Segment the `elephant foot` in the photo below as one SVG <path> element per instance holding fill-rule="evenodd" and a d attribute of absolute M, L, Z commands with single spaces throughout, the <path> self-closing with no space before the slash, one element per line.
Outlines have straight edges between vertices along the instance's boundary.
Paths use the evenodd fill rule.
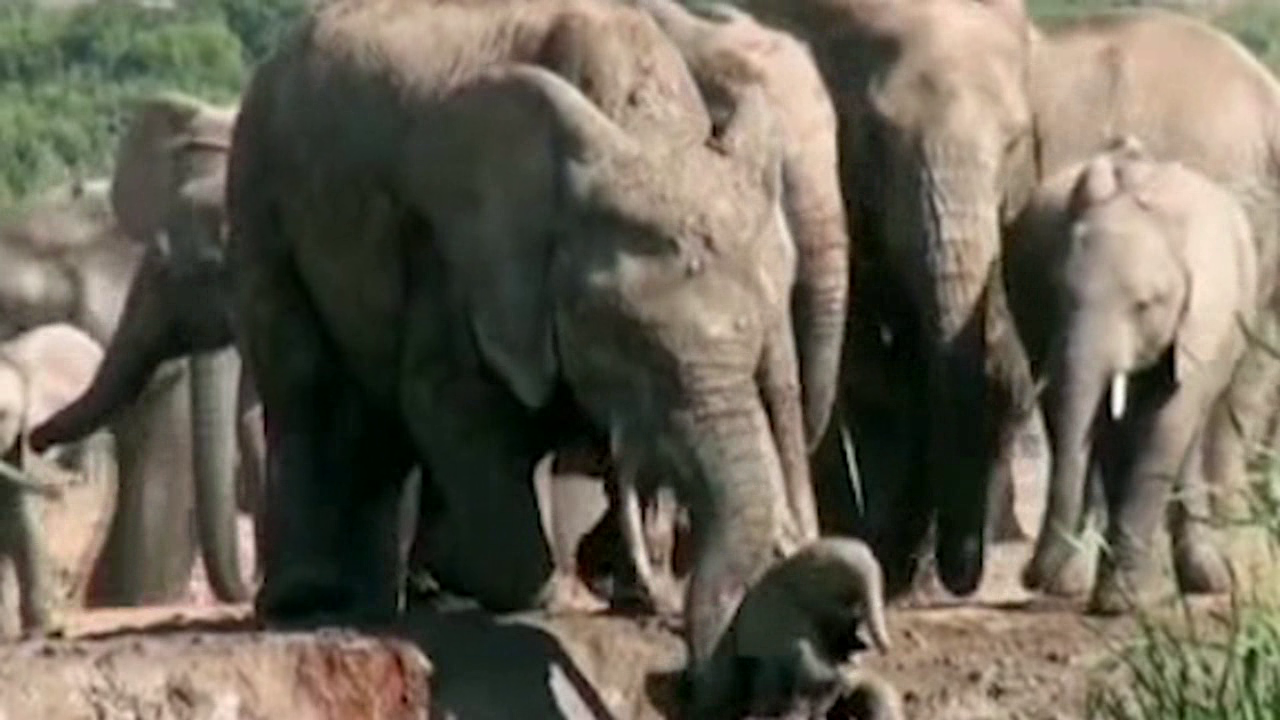
<path fill-rule="evenodd" d="M 1230 591 L 1233 584 L 1233 575 L 1229 564 L 1221 551 L 1206 541 L 1179 544 L 1175 549 L 1174 556 L 1175 574 L 1180 591 L 1185 594 L 1221 594 Z"/>
<path fill-rule="evenodd" d="M 1113 566 L 1109 566 L 1101 569 L 1092 594 L 1086 607 L 1086 614 L 1101 617 L 1112 617 L 1146 609 L 1156 601 L 1155 582 L 1148 574 L 1132 570 L 1122 570 Z"/>
<path fill-rule="evenodd" d="M 1028 590 L 1058 597 L 1080 597 L 1088 593 L 1092 580 L 1092 569 L 1089 555 L 1081 549 L 1070 548 L 1059 552 L 1050 551 L 1036 554 L 1024 569 L 1021 578 L 1023 587 Z"/>
<path fill-rule="evenodd" d="M 359 601 L 359 596 L 328 575 L 316 572 L 295 572 L 264 582 L 254 601 L 255 615 L 267 629 L 304 630 L 323 626 L 376 627 L 385 626 L 395 620 L 396 608 L 394 602 L 376 606 Z"/>
<path fill-rule="evenodd" d="M 946 604 L 952 597 L 942 583 L 937 571 L 936 563 L 930 557 L 918 567 L 907 590 L 891 602 L 893 606 L 902 609 L 923 609 Z"/>
<path fill-rule="evenodd" d="M 601 612 L 608 608 L 608 604 L 589 590 L 584 582 L 574 574 L 557 572 L 553 575 L 546 588 L 543 601 L 540 603 L 545 611 L 552 615 L 573 614 L 591 614 Z"/>

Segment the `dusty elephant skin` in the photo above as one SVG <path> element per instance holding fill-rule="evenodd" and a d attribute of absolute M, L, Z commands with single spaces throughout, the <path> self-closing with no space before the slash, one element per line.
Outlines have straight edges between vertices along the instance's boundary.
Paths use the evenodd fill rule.
<path fill-rule="evenodd" d="M 92 338 L 70 325 L 61 323 L 38 326 L 0 344 L 0 463 L 5 470 L 0 480 L 0 553 L 5 561 L 12 563 L 18 587 L 19 611 L 22 632 L 37 634 L 58 630 L 52 603 L 52 564 L 48 542 L 41 527 L 39 503 L 48 492 L 57 492 L 72 478 L 51 460 L 44 460 L 36 472 L 26 461 L 22 437 L 30 426 L 43 420 L 86 387 L 102 357 L 102 349 Z M 89 553 L 97 553 L 106 537 L 105 522 L 93 531 Z M 81 465 L 103 471 L 115 470 L 102 460 L 115 461 L 111 458 L 85 457 Z M 91 454 L 110 453 L 110 445 L 102 444 L 100 436 L 84 443 Z M 90 478 L 91 482 L 106 482 L 107 478 Z"/>
<path fill-rule="evenodd" d="M 183 94 L 163 93 L 141 100 L 120 144 L 110 190 L 112 205 L 121 230 L 146 250 L 130 284 L 117 331 L 113 334 L 102 366 L 85 393 L 31 433 L 35 448 L 78 439 L 101 427 L 141 395 L 163 362 L 189 354 L 190 436 L 200 545 L 214 592 L 224 601 L 243 601 L 250 595 L 237 561 L 235 467 L 237 438 L 243 451 L 253 448 L 252 437 L 236 424 L 254 397 L 237 392 L 239 363 L 234 349 L 228 349 L 231 333 L 223 256 L 225 162 L 236 109 L 213 106 Z M 248 452 L 241 452 L 243 464 L 262 462 Z"/>
<path fill-rule="evenodd" d="M 1030 31 L 1020 1 L 940 0 L 916 3 L 828 0 L 799 3 L 757 1 L 744 4 L 760 21 L 794 33 L 808 45 L 832 95 L 839 120 L 840 177 L 855 255 L 845 356 L 842 423 L 832 423 L 814 464 L 823 472 L 843 473 L 842 446 L 854 445 L 859 457 L 866 536 L 884 565 L 891 595 L 903 590 L 912 579 L 915 555 L 935 510 L 938 527 L 935 550 L 940 578 L 952 593 L 970 594 L 982 576 L 988 486 L 999 455 L 1007 409 L 1030 407 L 1030 381 L 998 279 L 1001 223 L 1016 210 L 1035 183 L 1027 76 Z M 871 377 L 857 375 L 875 366 L 885 370 Z"/>
<path fill-rule="evenodd" d="M 795 255 L 781 209 L 780 150 L 763 96 L 749 92 L 717 135 L 679 56 L 648 17 L 632 9 L 565 0 L 522 3 L 327 4 L 317 9 L 256 73 L 242 101 L 228 175 L 229 259 L 240 339 L 264 404 L 268 443 L 265 563 L 257 610 L 268 624 L 386 620 L 396 607 L 394 515 L 400 480 L 413 461 L 423 463 L 424 492 L 442 512 L 415 540 L 415 549 L 440 583 L 501 611 L 537 604 L 551 571 L 530 482 L 534 463 L 556 443 L 538 418 L 569 406 L 613 437 L 618 462 L 660 467 L 689 507 L 697 551 L 685 613 L 691 664 L 703 662 L 746 587 L 773 557 L 783 472 L 778 447 L 803 438 L 796 356 L 787 314 Z M 425 52 L 420 33 L 445 28 Z M 563 76 L 526 65 L 534 60 L 558 68 Z"/>
<path fill-rule="evenodd" d="M 784 206 L 797 250 L 797 277 L 791 300 L 800 365 L 806 436 L 812 446 L 824 432 L 834 400 L 847 299 L 849 247 L 836 163 L 835 112 L 818 71 L 804 46 L 788 35 L 766 28 L 730 6 L 714 6 L 705 14 L 694 14 L 673 0 L 633 0 L 629 3 L 648 12 L 680 50 L 714 118 L 731 117 L 738 95 L 757 83 L 764 91 L 778 119 L 783 143 Z M 661 488 L 647 493 L 642 514 L 637 496 L 635 470 L 613 474 L 615 469 L 603 466 L 602 472 L 622 484 L 600 524 L 619 523 L 622 532 L 614 534 L 628 547 L 642 605 L 652 605 L 672 583 L 670 554 L 674 545 L 676 506 Z M 783 447 L 788 502 L 797 527 L 789 544 L 816 539 L 819 528 L 812 485 L 799 469 L 804 446 Z M 554 538 L 566 535 L 559 527 L 578 521 L 566 515 L 578 509 L 566 506 L 547 513 Z M 604 538 L 609 530 L 597 527 L 589 538 Z M 540 491 L 540 503 L 546 505 L 551 491 Z M 651 539 L 648 554 L 642 550 L 645 536 Z M 562 557 L 573 551 L 553 548 Z M 656 602 L 659 609 L 671 602 Z"/>
<path fill-rule="evenodd" d="M 885 698 L 881 685 L 841 670 L 852 652 L 866 648 L 856 632 L 865 625 L 875 647 L 886 652 L 890 644 L 884 613 L 883 580 L 880 567 L 868 547 L 857 539 L 829 537 L 813 542 L 773 565 L 747 593 L 708 663 L 689 675 L 690 717 L 731 720 L 746 717 L 789 717 L 800 711 L 804 717 L 822 717 L 838 698 L 858 695 L 866 690 L 872 697 L 862 699 L 877 707 L 897 705 L 895 693 Z"/>
<path fill-rule="evenodd" d="M 1233 38 L 1203 22 L 1164 10 L 1136 9 L 1105 12 L 1046 29 L 1033 40 L 1032 97 L 1043 173 L 1053 174 L 1094 154 L 1123 134 L 1139 139 L 1155 157 L 1181 163 L 1228 190 L 1248 214 L 1257 255 L 1259 319 L 1275 317 L 1277 277 L 1280 272 L 1280 172 L 1273 160 L 1280 151 L 1280 85 L 1265 67 Z M 1280 377 L 1280 366 L 1259 346 L 1250 343 L 1234 374 L 1230 388 L 1210 414 L 1198 454 L 1215 498 L 1229 498 L 1243 487 L 1246 447 L 1261 440 L 1272 408 L 1266 402 Z M 1069 576 L 1080 561 L 1058 562 L 1064 543 L 1050 538 L 1042 542 L 1029 570 L 1029 578 L 1049 590 L 1078 591 L 1080 583 L 1067 576 L 1054 576 L 1053 565 Z M 1213 503 L 1216 514 L 1225 513 L 1231 503 Z M 1069 506 L 1053 515 L 1063 519 L 1073 510 Z M 1239 420 L 1243 433 L 1237 432 L 1231 416 Z"/>
<path fill-rule="evenodd" d="M 1105 488 L 1108 550 L 1099 567 L 1091 608 L 1100 612 L 1121 612 L 1129 601 L 1147 598 L 1154 563 L 1150 548 L 1167 502 L 1176 497 L 1169 521 L 1179 585 L 1184 592 L 1223 592 L 1231 581 L 1225 558 L 1211 542 L 1203 520 L 1209 513 L 1200 445 L 1216 401 L 1222 396 L 1246 344 L 1238 321 L 1250 322 L 1257 304 L 1256 256 L 1246 212 L 1227 191 L 1181 164 L 1155 161 L 1136 139 L 1127 138 L 1120 146 L 1046 179 L 1015 226 L 1008 261 L 1011 299 L 1038 374 L 1047 378 L 1043 404 L 1053 455 L 1048 507 L 1025 583 L 1064 594 L 1085 591 L 1087 559 L 1072 540 L 1085 519 L 1086 476 L 1096 466 Z"/>

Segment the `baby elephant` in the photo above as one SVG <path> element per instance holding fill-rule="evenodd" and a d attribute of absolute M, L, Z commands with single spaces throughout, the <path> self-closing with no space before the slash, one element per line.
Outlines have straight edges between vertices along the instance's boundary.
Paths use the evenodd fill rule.
<path fill-rule="evenodd" d="M 885 620 L 882 571 L 873 554 L 863 542 L 849 538 L 827 537 L 816 540 L 773 565 L 748 592 L 711 657 L 688 681 L 689 717 L 711 720 L 739 720 L 743 718 L 903 718 L 896 690 L 866 670 L 847 666 L 851 654 L 867 647 L 857 632 L 865 622 L 873 644 L 883 652 L 890 646 Z"/>
<path fill-rule="evenodd" d="M 1147 598 L 1154 558 L 1150 548 L 1174 487 L 1181 489 L 1169 519 L 1178 581 L 1182 592 L 1218 592 L 1227 589 L 1230 571 L 1201 521 L 1208 514 L 1202 442 L 1222 421 L 1220 400 L 1247 341 L 1240 323 L 1250 321 L 1256 301 L 1257 260 L 1246 213 L 1226 190 L 1181 164 L 1154 160 L 1136 139 L 1128 138 L 1090 160 L 1045 181 L 1019 220 L 1007 256 L 1010 301 L 1033 365 L 1044 384 L 1042 405 L 1052 453 L 1048 503 L 1034 555 L 1022 578 L 1028 587 L 1066 595 L 1089 590 L 1089 560 L 1072 537 L 1084 528 L 1090 473 L 1098 472 L 1107 509 L 1106 551 L 1098 568 L 1089 610 L 1113 614 Z"/>
<path fill-rule="evenodd" d="M 51 558 L 41 529 L 37 495 L 55 495 L 73 476 L 48 459 L 33 456 L 25 447 L 25 431 L 48 417 L 86 390 L 102 357 L 102 349 L 93 339 L 73 326 L 61 323 L 39 326 L 0 344 L 0 466 L 0 559 L 13 563 L 18 584 L 19 610 L 23 633 L 44 633 L 56 630 L 51 610 Z"/>

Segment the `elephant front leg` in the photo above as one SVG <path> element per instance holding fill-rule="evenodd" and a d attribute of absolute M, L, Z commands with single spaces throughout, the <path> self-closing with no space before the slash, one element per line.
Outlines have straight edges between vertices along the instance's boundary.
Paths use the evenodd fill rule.
<path fill-rule="evenodd" d="M 42 529 L 39 507 L 40 498 L 33 493 L 10 487 L 0 488 L 0 506 L 4 507 L 10 528 L 8 540 L 17 581 L 20 619 L 24 635 L 39 635 L 56 634 L 60 629 L 52 608 L 53 597 L 51 559 Z"/>
<path fill-rule="evenodd" d="M 1184 466 L 1178 495 L 1169 511 L 1169 528 L 1175 572 L 1179 588 L 1184 594 L 1214 594 L 1229 591 L 1232 579 L 1230 568 L 1223 553 L 1215 544 L 1211 527 L 1212 509 L 1205 473 L 1204 457 L 1207 428 L 1193 441 L 1191 454 Z M 1214 422 L 1211 414 L 1210 425 Z"/>
<path fill-rule="evenodd" d="M 1114 615 L 1147 605 L 1152 599 L 1157 574 L 1152 548 L 1160 522 L 1165 518 L 1171 492 L 1191 459 L 1201 426 L 1203 403 L 1196 390 L 1185 386 L 1167 399 L 1147 396 L 1133 406 L 1133 415 L 1124 418 L 1108 440 L 1102 471 L 1109 517 L 1105 537 L 1106 545 L 1099 562 L 1096 581 L 1088 609 L 1091 614 Z"/>
<path fill-rule="evenodd" d="M 402 390 L 402 402 L 414 443 L 424 453 L 432 485 L 441 505 L 435 522 L 421 524 L 413 552 L 416 562 L 423 561 L 442 588 L 473 598 L 490 611 L 507 612 L 547 606 L 552 568 L 550 551 L 543 533 L 533 483 L 535 465 L 547 449 L 532 439 L 539 436 L 530 416 L 503 387 L 476 373 L 459 374 L 447 358 L 425 357 L 421 363 L 408 362 Z"/>

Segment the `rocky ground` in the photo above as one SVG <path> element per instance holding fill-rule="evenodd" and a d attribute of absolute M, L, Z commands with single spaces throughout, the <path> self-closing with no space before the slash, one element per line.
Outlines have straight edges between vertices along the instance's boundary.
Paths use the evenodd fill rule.
<path fill-rule="evenodd" d="M 215 605 L 198 567 L 185 605 L 70 613 L 67 640 L 0 645 L 0 720 L 21 717 L 195 719 L 368 717 L 372 720 L 424 717 L 426 662 L 407 645 L 326 635 L 268 636 L 251 632 L 248 608 Z M 981 594 L 965 602 L 891 611 L 892 653 L 865 659 L 894 681 L 903 692 L 910 717 L 921 720 L 1063 720 L 1083 718 L 1086 689 L 1112 642 L 1122 639 L 1132 626 L 1125 621 L 1088 621 L 1080 615 L 1078 603 L 1034 599 L 1022 591 L 1016 579 L 1030 546 L 1019 542 L 995 547 Z M 442 616 L 419 613 L 407 617 L 398 635 L 410 640 L 430 658 L 431 718 L 661 718 L 670 706 L 672 674 L 682 663 L 679 640 L 656 623 L 606 615 L 494 619 L 473 611 Z M 1019 512 L 1026 526 L 1035 527 L 1040 489 L 1021 486 Z M 246 568 L 252 566 L 250 523 L 242 526 Z M 68 559 L 76 554 L 74 547 L 54 549 Z M 68 530 L 61 538 L 84 537 Z"/>

